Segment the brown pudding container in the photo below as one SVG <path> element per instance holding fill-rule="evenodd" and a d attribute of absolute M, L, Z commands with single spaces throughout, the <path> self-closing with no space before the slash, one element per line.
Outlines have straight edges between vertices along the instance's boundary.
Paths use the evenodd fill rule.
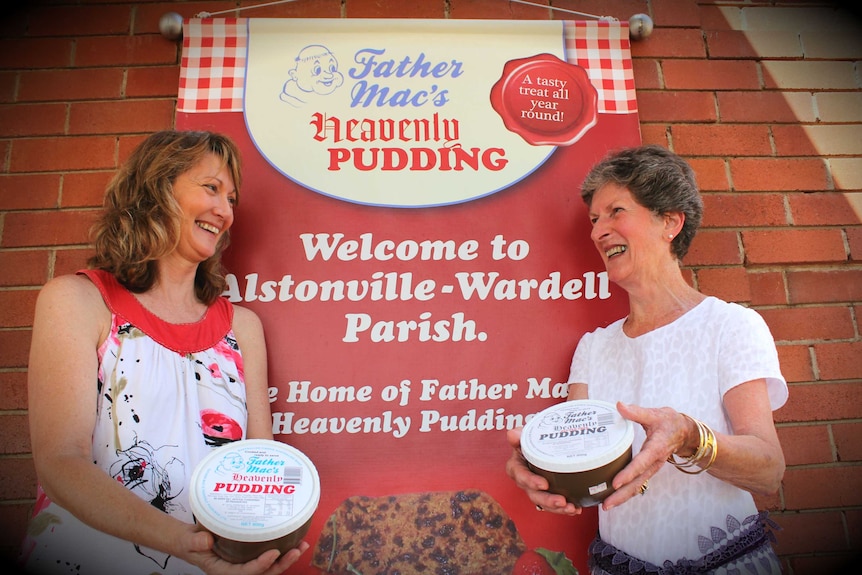
<path fill-rule="evenodd" d="M 223 559 L 232 563 L 244 563 L 256 558 L 269 549 L 277 549 L 283 553 L 295 548 L 307 533 L 320 498 L 320 483 L 318 473 L 312 462 L 299 450 L 280 442 L 269 440 L 252 439 L 229 443 L 214 450 L 199 463 L 192 474 L 190 502 L 195 521 L 212 533 L 215 541 L 213 551 Z"/>
<path fill-rule="evenodd" d="M 633 423 L 623 418 L 611 403 L 590 399 L 569 401 L 549 407 L 533 416 L 523 428 L 521 439 L 521 450 L 529 468 L 549 481 L 549 492 L 565 496 L 568 501 L 580 507 L 596 506 L 613 492 L 612 481 L 615 475 L 632 460 Z"/>

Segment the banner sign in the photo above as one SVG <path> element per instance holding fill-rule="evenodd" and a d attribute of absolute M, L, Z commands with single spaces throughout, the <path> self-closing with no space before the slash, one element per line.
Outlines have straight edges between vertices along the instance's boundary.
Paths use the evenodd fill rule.
<path fill-rule="evenodd" d="M 243 150 L 244 180 L 226 262 L 229 300 L 254 309 L 263 320 L 268 342 L 270 394 L 274 437 L 307 453 L 320 473 L 322 496 L 307 538 L 312 547 L 291 573 L 439 573 L 492 575 L 515 573 L 539 548 L 564 555 L 586 573 L 586 547 L 597 529 L 594 509 L 575 519 L 538 513 L 504 471 L 510 451 L 504 433 L 565 396 L 570 357 L 581 334 L 625 315 L 628 300 L 609 281 L 590 238 L 590 224 L 578 187 L 587 170 L 610 149 L 640 143 L 627 25 L 614 21 L 538 21 L 295 19 L 195 19 L 186 22 L 176 127 L 213 130 L 231 135 Z"/>

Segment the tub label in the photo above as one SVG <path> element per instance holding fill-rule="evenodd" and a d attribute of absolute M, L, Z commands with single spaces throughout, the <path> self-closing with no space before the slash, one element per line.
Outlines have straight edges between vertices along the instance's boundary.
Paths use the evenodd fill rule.
<path fill-rule="evenodd" d="M 576 401 L 563 403 L 547 409 L 530 421 L 521 443 L 541 459 L 569 463 L 586 462 L 603 457 L 610 452 L 625 450 L 629 446 L 624 444 L 630 434 L 630 423 L 623 419 L 613 406 L 591 401 Z"/>
<path fill-rule="evenodd" d="M 275 453 L 257 448 L 229 450 L 202 470 L 197 486 L 200 503 L 207 515 L 229 528 L 243 530 L 247 529 L 276 528 L 290 521 L 313 500 L 316 487 L 310 471 L 305 464 L 290 453 Z"/>

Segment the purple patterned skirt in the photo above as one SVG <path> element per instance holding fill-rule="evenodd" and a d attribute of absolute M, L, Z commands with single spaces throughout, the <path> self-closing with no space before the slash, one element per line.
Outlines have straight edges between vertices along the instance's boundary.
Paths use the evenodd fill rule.
<path fill-rule="evenodd" d="M 770 529 L 779 529 L 769 518 L 766 511 L 748 517 L 741 523 L 731 515 L 727 517 L 727 529 L 712 527 L 710 537 L 698 536 L 698 543 L 703 556 L 694 560 L 683 558 L 676 561 L 667 560 L 660 566 L 638 559 L 601 540 L 599 534 L 589 547 L 589 566 L 591 575 L 692 575 L 696 574 L 737 575 L 777 575 L 781 573 L 780 563 L 772 548 L 774 536 Z"/>

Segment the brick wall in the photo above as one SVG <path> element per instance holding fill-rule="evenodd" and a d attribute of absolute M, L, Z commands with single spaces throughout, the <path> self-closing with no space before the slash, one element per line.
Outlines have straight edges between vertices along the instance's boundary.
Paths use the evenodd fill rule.
<path fill-rule="evenodd" d="M 778 342 L 783 370 L 791 386 L 790 401 L 774 415 L 789 466 L 780 492 L 757 500 L 783 528 L 776 544 L 789 574 L 837 573 L 862 547 L 862 96 L 860 19 L 825 2 L 771 2 L 752 0 L 552 0 L 553 6 L 627 20 L 633 13 L 648 13 L 656 22 L 652 36 L 632 46 L 643 141 L 665 145 L 688 158 L 697 170 L 707 206 L 704 226 L 686 260 L 688 277 L 701 291 L 753 307 L 764 316 Z M 89 0 L 13 0 L 0 9 L 0 526 L 0 557 L 14 556 L 36 488 L 27 430 L 26 365 L 36 292 L 48 278 L 80 268 L 89 252 L 84 240 L 111 171 L 148 132 L 173 126 L 179 70 L 180 44 L 163 38 L 158 31 L 159 16 L 171 10 L 188 17 L 261 2 L 181 2 Z M 501 0 L 302 0 L 244 12 L 249 17 L 347 17 L 557 19 L 575 16 Z"/>

